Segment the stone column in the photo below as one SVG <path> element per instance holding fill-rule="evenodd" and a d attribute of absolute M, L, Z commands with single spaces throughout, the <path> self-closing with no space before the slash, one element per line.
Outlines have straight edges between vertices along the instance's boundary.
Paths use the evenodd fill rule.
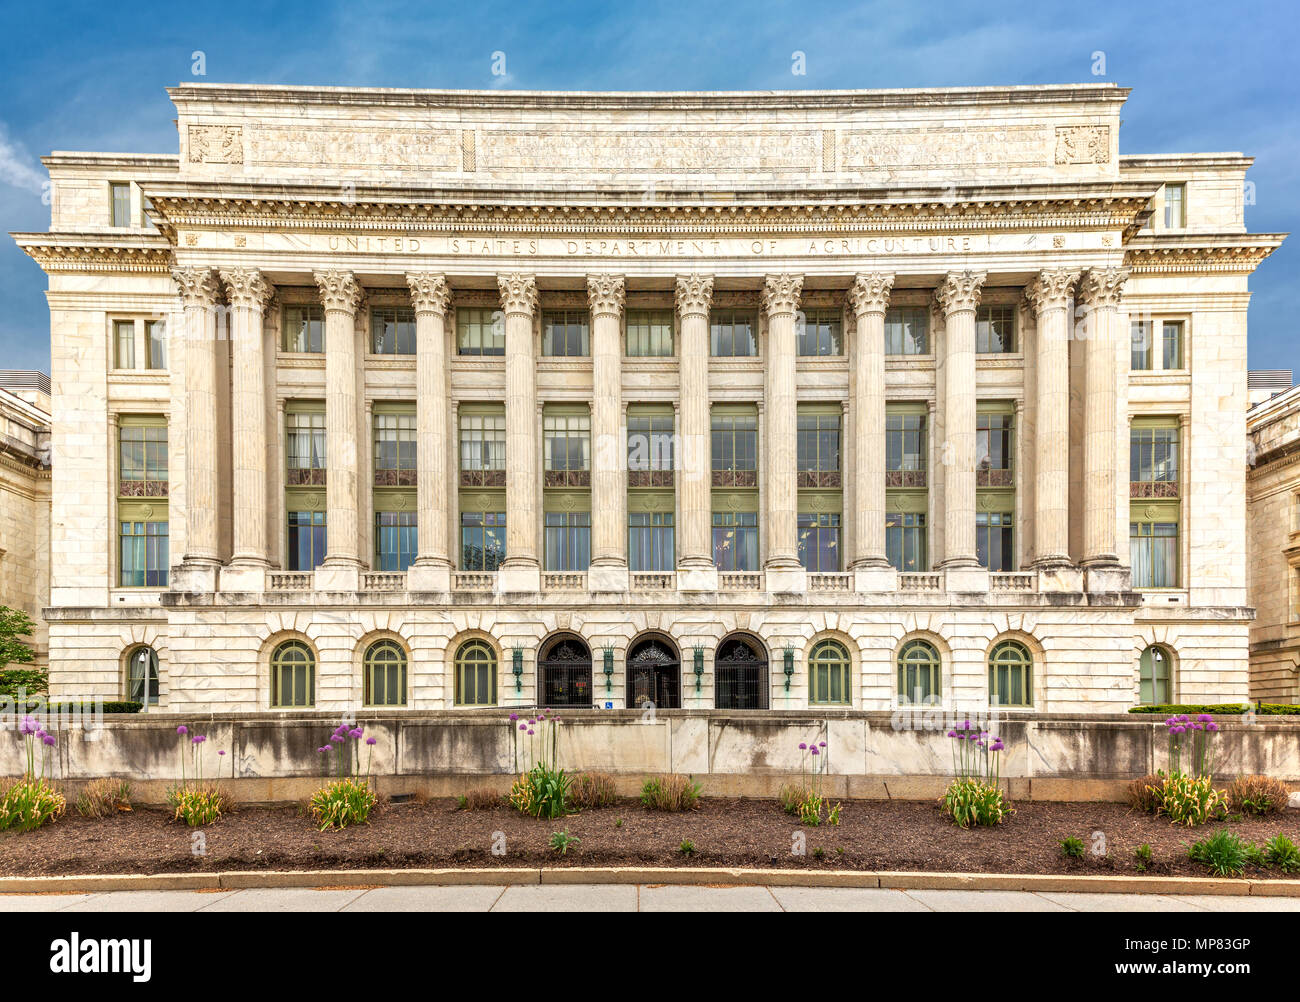
<path fill-rule="evenodd" d="M 599 592 L 627 592 L 629 585 L 626 547 L 627 527 L 625 460 L 626 450 L 620 430 L 622 411 L 621 366 L 621 321 L 625 297 L 625 281 L 621 275 L 591 275 L 586 279 L 592 328 L 593 395 L 592 415 L 593 457 L 592 482 L 592 556 L 588 576 L 589 590 Z"/>
<path fill-rule="evenodd" d="M 785 274 L 766 276 L 763 294 L 763 304 L 768 324 L 765 375 L 765 400 L 767 415 L 761 474 L 767 487 L 764 514 L 767 555 L 765 565 L 767 590 L 775 592 L 802 591 L 806 589 L 806 574 L 798 559 L 798 535 L 796 337 L 795 322 L 802 289 L 803 277 Z"/>
<path fill-rule="evenodd" d="M 976 551 L 975 513 L 976 503 L 976 423 L 975 313 L 986 272 L 950 272 L 935 292 L 935 301 L 944 314 L 944 351 L 942 379 L 945 420 L 945 439 L 940 450 L 941 461 L 945 464 L 944 492 L 945 512 L 945 557 L 942 566 L 947 573 L 947 591 L 987 591 L 989 575 L 979 566 Z"/>
<path fill-rule="evenodd" d="M 539 499 L 538 462 L 538 417 L 534 349 L 534 319 L 538 304 L 538 295 L 535 279 L 527 274 L 498 275 L 498 283 L 505 320 L 506 352 L 506 452 L 507 474 L 507 533 L 506 558 L 499 573 L 501 592 L 536 592 L 541 589 L 538 537 Z"/>
<path fill-rule="evenodd" d="M 1068 269 L 1047 269 L 1034 278 L 1024 293 L 1036 317 L 1036 393 L 1035 466 L 1036 470 L 1035 567 L 1039 572 L 1041 589 L 1056 591 L 1079 591 L 1082 581 L 1069 556 L 1069 528 L 1070 382 L 1069 369 L 1070 305 L 1072 289 L 1079 273 Z"/>
<path fill-rule="evenodd" d="M 885 538 L 886 474 L 884 320 L 894 279 L 892 273 L 858 274 L 847 295 L 855 317 L 856 329 L 850 345 L 853 403 L 854 468 L 852 472 L 856 494 L 854 533 L 854 550 L 849 568 L 855 574 L 855 589 L 859 591 L 892 591 L 896 586 L 896 573 L 887 560 Z"/>
<path fill-rule="evenodd" d="M 180 290 L 185 316 L 185 421 L 186 523 L 185 552 L 177 574 L 172 578 L 175 591 L 211 592 L 216 590 L 220 554 L 218 549 L 217 516 L 219 485 L 217 446 L 217 373 L 216 369 L 217 305 L 221 290 L 217 273 L 209 268 L 175 269 L 172 274 Z"/>
<path fill-rule="evenodd" d="M 1130 577 L 1121 570 L 1116 536 L 1117 516 L 1117 340 L 1122 333 L 1118 309 L 1129 271 L 1120 268 L 1090 269 L 1079 283 L 1079 298 L 1088 305 L 1087 338 L 1084 343 L 1085 361 L 1084 498 L 1084 551 L 1085 587 L 1090 593 L 1128 590 Z"/>
<path fill-rule="evenodd" d="M 325 315 L 326 384 L 327 526 L 326 558 L 316 575 L 316 589 L 327 591 L 355 590 L 359 587 L 361 566 L 358 517 L 358 456 L 360 452 L 357 402 L 356 315 L 362 299 L 362 291 L 351 272 L 327 271 L 313 275 L 321 293 Z"/>
<path fill-rule="evenodd" d="M 258 269 L 233 269 L 221 272 L 231 310 L 231 337 L 233 354 L 231 408 L 232 417 L 233 493 L 232 557 L 230 566 L 223 570 L 221 584 L 223 591 L 262 591 L 265 586 L 265 571 L 269 567 L 267 509 L 267 421 L 264 337 L 264 308 L 275 290 Z"/>
<path fill-rule="evenodd" d="M 713 288 L 712 276 L 688 275 L 676 279 L 676 306 L 679 322 L 680 425 L 677 429 L 679 441 L 677 478 L 680 482 L 678 493 L 680 499 L 677 574 L 677 586 L 680 591 L 716 591 L 718 579 L 711 548 L 712 478 L 710 452 L 711 432 L 709 390 L 709 311 Z"/>
<path fill-rule="evenodd" d="M 416 366 L 418 555 L 408 571 L 408 590 L 424 592 L 449 592 L 451 585 L 451 564 L 448 547 L 448 490 L 447 467 L 448 443 L 447 369 L 445 325 L 450 295 L 444 275 L 432 273 L 408 273 L 406 277 L 416 320 Z"/>

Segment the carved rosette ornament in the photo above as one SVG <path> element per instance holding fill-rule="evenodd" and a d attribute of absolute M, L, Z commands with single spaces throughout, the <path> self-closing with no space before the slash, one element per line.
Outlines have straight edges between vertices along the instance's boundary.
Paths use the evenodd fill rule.
<path fill-rule="evenodd" d="M 887 310 L 895 275 L 888 273 L 858 274 L 848 292 L 848 299 L 855 317 L 875 313 L 884 314 Z"/>
<path fill-rule="evenodd" d="M 363 293 L 353 274 L 349 272 L 332 270 L 323 272 L 316 272 L 313 276 L 321 294 L 323 306 L 326 312 L 343 312 L 351 315 L 355 315 L 362 301 Z"/>
<path fill-rule="evenodd" d="M 1124 285 L 1131 273 L 1122 267 L 1108 269 L 1089 269 L 1081 278 L 1078 285 L 1078 296 L 1093 309 L 1116 309 L 1120 304 Z"/>
<path fill-rule="evenodd" d="M 219 274 L 226 288 L 228 303 L 234 308 L 245 308 L 261 312 L 273 296 L 274 288 L 258 269 L 232 269 L 223 271 Z"/>
<path fill-rule="evenodd" d="M 794 314 L 798 309 L 802 290 L 803 276 L 783 274 L 766 276 L 763 291 L 763 306 L 769 317 L 785 314 Z"/>
<path fill-rule="evenodd" d="M 450 302 L 450 289 L 443 274 L 437 273 L 423 272 L 419 273 L 408 273 L 406 277 L 413 309 L 416 314 L 432 314 L 438 316 L 445 316 Z"/>
<path fill-rule="evenodd" d="M 708 315 L 711 303 L 713 290 L 713 277 L 696 275 L 678 276 L 676 280 L 676 306 L 680 316 L 697 315 Z"/>
<path fill-rule="evenodd" d="M 498 276 L 498 284 L 502 308 L 506 315 L 521 314 L 531 317 L 536 311 L 538 303 L 538 292 L 534 276 L 514 273 Z"/>
<path fill-rule="evenodd" d="M 620 316 L 623 309 L 625 300 L 625 278 L 619 275 L 588 275 L 587 282 L 589 307 L 592 317 L 603 315 Z"/>
<path fill-rule="evenodd" d="M 981 291 L 987 273 L 983 271 L 965 271 L 948 273 L 935 291 L 935 303 L 946 317 L 961 312 L 974 312 L 978 305 Z"/>
<path fill-rule="evenodd" d="M 1025 289 L 1025 299 L 1036 316 L 1040 316 L 1045 312 L 1052 310 L 1066 310 L 1069 304 L 1072 288 L 1079 278 L 1079 272 L 1066 269 L 1048 269 L 1039 273 Z"/>
<path fill-rule="evenodd" d="M 221 292 L 220 284 L 216 271 L 209 268 L 196 268 L 192 269 L 173 269 L 172 275 L 179 289 L 185 309 L 212 309 L 220 298 Z"/>

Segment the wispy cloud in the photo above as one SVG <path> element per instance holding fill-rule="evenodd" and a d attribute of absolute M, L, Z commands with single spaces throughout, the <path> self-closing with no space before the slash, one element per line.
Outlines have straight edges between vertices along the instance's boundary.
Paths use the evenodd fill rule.
<path fill-rule="evenodd" d="M 38 196 L 42 194 L 48 177 L 36 158 L 30 155 L 24 147 L 10 138 L 7 127 L 0 123 L 0 181 L 13 187 L 30 191 Z"/>

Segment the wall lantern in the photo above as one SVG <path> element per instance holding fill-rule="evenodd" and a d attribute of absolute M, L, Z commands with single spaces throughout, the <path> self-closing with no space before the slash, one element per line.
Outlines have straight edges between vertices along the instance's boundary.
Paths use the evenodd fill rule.
<path fill-rule="evenodd" d="M 785 688 L 787 692 L 790 690 L 792 680 L 794 673 L 794 648 L 788 645 L 784 650 L 784 662 Z"/>
<path fill-rule="evenodd" d="M 515 677 L 516 687 L 517 692 L 522 692 L 523 658 L 523 649 L 519 646 L 514 646 L 512 653 L 512 670 Z"/>
<path fill-rule="evenodd" d="M 694 647 L 693 654 L 694 672 L 696 679 L 697 694 L 701 689 L 702 683 L 702 679 L 704 672 L 704 652 L 702 647 L 698 645 Z"/>
<path fill-rule="evenodd" d="M 603 672 L 606 678 L 607 690 L 607 694 L 612 693 L 612 680 L 614 672 L 614 650 L 612 645 L 605 645 L 603 652 Z"/>

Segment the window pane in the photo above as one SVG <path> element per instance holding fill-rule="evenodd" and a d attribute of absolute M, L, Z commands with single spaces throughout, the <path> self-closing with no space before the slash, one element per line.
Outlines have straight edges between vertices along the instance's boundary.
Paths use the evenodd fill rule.
<path fill-rule="evenodd" d="M 324 351 L 324 328 L 325 324 L 323 308 L 318 305 L 285 306 L 283 317 L 282 348 L 285 352 L 312 353 L 320 353 Z"/>
<path fill-rule="evenodd" d="M 505 333 L 504 314 L 501 310 L 464 308 L 459 306 L 456 311 L 458 353 L 462 355 L 503 355 L 505 348 Z"/>
<path fill-rule="evenodd" d="M 110 187 L 111 193 L 111 225 L 115 227 L 127 227 L 131 226 L 130 211 L 130 183 L 112 183 Z"/>
<path fill-rule="evenodd" d="M 114 367 L 120 369 L 135 369 L 135 325 L 134 321 L 113 321 Z"/>
<path fill-rule="evenodd" d="M 371 350 L 373 354 L 404 355 L 416 354 L 414 311 L 408 307 L 374 308 L 371 315 Z"/>
<path fill-rule="evenodd" d="M 673 355 L 673 312 L 669 310 L 627 310 L 627 355 L 634 357 L 666 357 Z"/>
<path fill-rule="evenodd" d="M 146 321 L 147 346 L 148 351 L 147 364 L 148 369 L 167 369 L 166 338 L 166 323 L 162 320 Z"/>
<path fill-rule="evenodd" d="M 1153 342 L 1152 323 L 1148 321 L 1136 321 L 1131 324 L 1131 368 L 1136 371 L 1142 371 L 1151 370 L 1153 366 Z"/>
<path fill-rule="evenodd" d="M 750 312 L 733 310 L 714 310 L 710 318 L 710 342 L 711 354 L 716 357 L 742 357 L 755 356 L 757 352 L 754 315 Z"/>
<path fill-rule="evenodd" d="M 922 307 L 890 308 L 885 316 L 885 354 L 890 355 L 916 355 L 928 353 L 928 311 Z"/>

